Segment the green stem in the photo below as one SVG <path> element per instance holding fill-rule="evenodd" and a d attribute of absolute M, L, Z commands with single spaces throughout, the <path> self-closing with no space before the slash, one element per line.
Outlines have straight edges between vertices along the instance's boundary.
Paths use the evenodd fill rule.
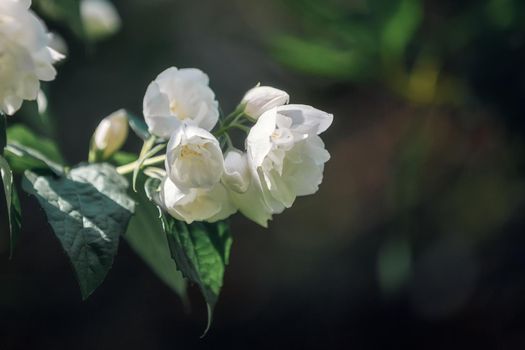
<path fill-rule="evenodd" d="M 213 131 L 214 136 L 218 137 L 226 133 L 229 128 L 228 126 L 226 127 L 222 127 L 217 130 L 214 133 Z"/>
<path fill-rule="evenodd" d="M 219 129 L 212 133 L 217 137 L 227 133 L 229 129 L 233 127 L 238 128 L 242 128 L 243 132 L 248 130 L 241 124 L 245 121 L 241 118 L 245 116 L 243 108 L 238 108 L 225 118 L 221 123 Z"/>
<path fill-rule="evenodd" d="M 241 130 L 248 134 L 250 130 L 251 129 L 247 126 L 240 124 L 230 124 L 230 127 L 236 128 Z"/>
<path fill-rule="evenodd" d="M 238 107 L 222 121 L 221 125 L 228 125 L 234 122 L 244 114 L 244 108 L 242 107 Z"/>
<path fill-rule="evenodd" d="M 136 166 L 140 164 L 139 160 L 127 164 L 116 168 L 116 169 L 119 174 L 124 175 L 130 173 L 132 173 L 136 167 Z M 143 166 L 148 166 L 158 164 L 164 162 L 166 157 L 165 155 L 161 155 L 159 156 L 153 157 L 148 159 L 143 162 L 142 163 Z"/>
<path fill-rule="evenodd" d="M 154 145 L 156 140 L 155 136 L 151 136 L 148 140 L 144 141 L 143 146 L 140 152 L 139 157 L 140 158 L 142 158 L 145 154 L 151 150 Z"/>
<path fill-rule="evenodd" d="M 233 143 L 229 135 L 229 134 L 226 133 L 224 136 L 225 136 L 226 142 L 228 146 L 228 148 L 233 148 Z"/>

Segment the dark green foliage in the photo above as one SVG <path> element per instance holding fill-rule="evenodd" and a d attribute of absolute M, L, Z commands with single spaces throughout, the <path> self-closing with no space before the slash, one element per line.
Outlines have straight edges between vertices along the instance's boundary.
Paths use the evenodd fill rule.
<path fill-rule="evenodd" d="M 26 171 L 23 182 L 23 187 L 25 191 L 36 196 L 46 213 L 47 218 L 73 265 L 79 282 L 82 295 L 85 300 L 102 282 L 110 269 L 117 251 L 120 236 L 126 232 L 127 225 L 134 210 L 135 202 L 125 194 L 129 183 L 116 172 L 112 166 L 105 164 L 92 164 L 75 168 L 65 175 L 58 177 L 50 175 L 43 176 L 31 171 Z"/>

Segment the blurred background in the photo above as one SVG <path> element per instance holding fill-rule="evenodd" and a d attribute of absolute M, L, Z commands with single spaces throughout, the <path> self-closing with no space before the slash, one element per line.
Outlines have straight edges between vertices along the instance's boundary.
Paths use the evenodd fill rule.
<path fill-rule="evenodd" d="M 291 102 L 309 104 L 334 114 L 334 124 L 323 136 L 332 158 L 326 165 L 324 181 L 316 195 L 298 199 L 294 207 L 275 217 L 266 231 L 238 215 L 233 220 L 234 246 L 211 332 L 203 339 L 199 339 L 205 323 L 205 307 L 197 288 L 190 288 L 191 312 L 187 313 L 177 296 L 151 272 L 123 240 L 113 268 L 104 284 L 86 302 L 82 302 L 73 272 L 34 198 L 21 194 L 25 225 L 13 260 L 7 260 L 7 234 L 1 234 L 0 289 L 0 349 L 217 349 L 223 347 L 249 349 L 288 348 L 311 349 L 525 349 L 525 157 L 525 3 L 521 0 L 195 0 L 114 0 L 123 23 L 119 32 L 104 41 L 87 44 L 59 21 L 47 20 L 48 26 L 62 34 L 69 48 L 68 59 L 58 67 L 58 80 L 46 86 L 52 119 L 24 120 L 44 136 L 57 137 L 65 159 L 71 164 L 86 160 L 90 136 L 101 118 L 122 106 L 140 116 L 146 85 L 168 66 L 197 67 L 206 72 L 223 110 L 229 113 L 247 90 L 259 82 L 286 90 L 291 96 Z M 125 149 L 139 151 L 139 140 L 130 137 Z"/>

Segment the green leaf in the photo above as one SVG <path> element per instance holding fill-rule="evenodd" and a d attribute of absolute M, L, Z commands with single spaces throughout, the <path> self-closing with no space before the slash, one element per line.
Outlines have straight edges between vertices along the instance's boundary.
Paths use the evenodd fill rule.
<path fill-rule="evenodd" d="M 13 253 L 19 234 L 21 226 L 21 209 L 17 192 L 13 184 L 13 176 L 10 167 L 5 158 L 0 155 L 0 174 L 2 179 L 6 202 L 10 233 L 10 257 L 12 257 Z"/>
<path fill-rule="evenodd" d="M 386 59 L 397 59 L 403 55 L 410 41 L 413 37 L 419 27 L 423 17 L 422 5 L 420 0 L 401 0 L 397 9 L 389 20 L 385 24 L 382 35 L 382 51 Z"/>
<path fill-rule="evenodd" d="M 366 52 L 350 48 L 342 49 L 336 47 L 324 41 L 311 41 L 292 36 L 277 36 L 272 39 L 271 46 L 272 51 L 276 58 L 282 63 L 298 71 L 318 76 L 336 79 L 345 79 L 358 80 L 362 79 L 370 74 L 367 70 L 371 59 Z"/>
<path fill-rule="evenodd" d="M 187 287 L 186 281 L 178 270 L 175 262 L 171 257 L 169 245 L 161 223 L 160 214 L 158 209 L 146 196 L 143 192 L 131 194 L 137 202 L 135 214 L 131 220 L 125 238 L 132 248 L 164 283 L 166 283 L 176 294 L 180 296 L 184 304 L 188 304 L 186 291 Z M 144 177 L 139 177 L 139 185 L 144 184 Z"/>
<path fill-rule="evenodd" d="M 19 144 L 30 148 L 37 149 L 41 153 L 51 160 L 58 163 L 64 163 L 63 157 L 55 142 L 49 139 L 36 134 L 25 126 L 18 124 L 11 126 L 7 129 L 7 138 L 9 142 Z"/>
<path fill-rule="evenodd" d="M 15 143 L 7 145 L 5 150 L 9 152 L 6 155 L 12 165 L 18 174 L 26 170 L 45 170 L 50 169 L 57 175 L 61 175 L 65 169 L 60 165 L 50 160 L 40 152 L 34 149 L 22 145 L 14 144 Z"/>
<path fill-rule="evenodd" d="M 145 141 L 146 141 L 151 138 L 151 134 L 149 132 L 148 127 L 143 118 L 140 118 L 133 114 L 128 112 L 128 119 L 129 125 L 138 137 Z"/>
<path fill-rule="evenodd" d="M 167 235 L 172 256 L 183 275 L 198 285 L 206 301 L 208 312 L 208 321 L 203 336 L 207 333 L 211 325 L 213 313 L 223 282 L 225 269 L 228 263 L 232 239 L 228 224 L 224 221 L 212 224 L 197 222 L 189 224 L 176 220 L 168 215 L 162 215 L 164 228 Z"/>
<path fill-rule="evenodd" d="M 37 135 L 27 128 L 21 125 L 15 125 L 7 128 L 7 139 L 8 143 L 6 157 L 14 173 L 22 173 L 27 169 L 43 169 L 50 168 L 59 173 L 62 171 L 63 158 L 58 148 L 54 142 L 39 135 Z"/>
<path fill-rule="evenodd" d="M 118 152 L 117 152 L 111 157 L 109 161 L 117 166 L 119 166 L 131 163 L 137 160 L 138 159 L 137 154 L 120 151 Z"/>
<path fill-rule="evenodd" d="M 80 12 L 80 0 L 37 0 L 35 3 L 44 15 L 54 20 L 60 21 L 68 25 L 72 29 L 74 33 L 80 37 L 84 37 L 84 28 Z"/>
<path fill-rule="evenodd" d="M 82 295 L 84 300 L 101 284 L 112 265 L 118 246 L 119 236 L 125 233 L 129 221 L 134 210 L 134 201 L 125 194 L 129 183 L 116 172 L 115 168 L 107 164 L 91 164 L 77 167 L 71 170 L 67 175 L 59 177 L 49 176 L 42 176 L 30 171 L 26 171 L 23 181 L 23 187 L 25 191 L 36 196 L 46 213 L 47 218 L 62 246 L 71 260 L 79 282 Z"/>

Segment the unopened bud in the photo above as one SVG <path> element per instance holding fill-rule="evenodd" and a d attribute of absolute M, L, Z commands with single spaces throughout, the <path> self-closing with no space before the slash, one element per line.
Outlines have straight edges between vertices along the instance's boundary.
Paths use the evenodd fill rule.
<path fill-rule="evenodd" d="M 284 105 L 289 102 L 289 95 L 284 91 L 268 86 L 256 86 L 248 91 L 243 98 L 241 102 L 241 106 L 244 106 L 244 112 L 251 120 L 256 120 L 265 112 L 272 108 Z"/>
<path fill-rule="evenodd" d="M 128 132 L 128 120 L 126 111 L 122 109 L 109 115 L 100 122 L 93 135 L 92 144 L 92 151 L 101 154 L 102 159 L 107 159 L 121 148 L 127 138 Z"/>

